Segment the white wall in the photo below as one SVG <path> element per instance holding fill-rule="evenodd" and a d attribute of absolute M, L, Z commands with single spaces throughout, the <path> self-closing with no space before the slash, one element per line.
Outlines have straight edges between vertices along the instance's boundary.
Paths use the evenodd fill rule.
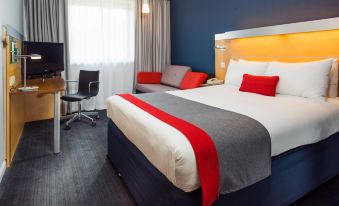
<path fill-rule="evenodd" d="M 21 33 L 23 32 L 23 23 L 22 19 L 23 19 L 22 13 L 23 13 L 22 5 L 23 0 L 0 0 L 0 40 L 2 40 L 2 26 L 5 25 L 9 25 Z M 4 144 L 3 122 L 4 118 L 3 105 L 3 92 L 4 84 L 3 79 L 4 63 L 3 59 L 4 57 L 2 44 L 1 42 L 0 51 L 0 168 L 4 158 Z"/>

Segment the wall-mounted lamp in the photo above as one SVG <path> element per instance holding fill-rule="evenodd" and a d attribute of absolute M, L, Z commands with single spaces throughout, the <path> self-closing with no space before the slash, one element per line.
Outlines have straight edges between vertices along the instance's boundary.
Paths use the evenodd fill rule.
<path fill-rule="evenodd" d="M 26 71 L 27 58 L 29 58 L 33 60 L 38 60 L 42 58 L 41 55 L 37 54 L 25 55 L 20 55 L 16 54 L 15 56 L 14 54 L 14 58 L 19 59 L 23 59 L 24 61 L 24 73 L 23 71 L 24 77 L 24 83 L 23 87 L 18 88 L 19 91 L 32 91 L 38 89 L 38 87 L 36 86 L 27 86 Z"/>
<path fill-rule="evenodd" d="M 143 0 L 142 7 L 142 13 L 146 14 L 150 13 L 150 9 L 149 0 Z"/>

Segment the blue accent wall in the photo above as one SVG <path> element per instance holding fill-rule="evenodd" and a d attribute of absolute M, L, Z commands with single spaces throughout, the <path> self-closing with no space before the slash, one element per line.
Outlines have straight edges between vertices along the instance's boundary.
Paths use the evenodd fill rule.
<path fill-rule="evenodd" d="M 339 16 L 339 0 L 171 0 L 171 18 L 172 52 L 172 64 L 186 65 L 190 66 L 196 71 L 203 71 L 209 73 L 214 73 L 214 34 L 228 31 L 258 27 L 297 22 L 330 18 Z"/>

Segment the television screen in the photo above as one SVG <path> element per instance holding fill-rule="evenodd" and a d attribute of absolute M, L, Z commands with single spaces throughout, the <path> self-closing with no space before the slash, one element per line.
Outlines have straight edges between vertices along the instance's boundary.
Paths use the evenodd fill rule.
<path fill-rule="evenodd" d="M 41 59 L 37 60 L 32 60 L 28 58 L 27 61 L 27 67 L 26 74 L 29 76 L 56 73 L 64 70 L 64 43 L 55 43 L 37 42 L 33 42 L 25 41 L 23 44 L 23 54 L 28 55 L 33 54 L 37 54 L 41 55 Z"/>

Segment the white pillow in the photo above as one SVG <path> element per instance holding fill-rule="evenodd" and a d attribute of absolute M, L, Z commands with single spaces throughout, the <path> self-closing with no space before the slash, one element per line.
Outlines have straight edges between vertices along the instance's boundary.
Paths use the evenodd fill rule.
<path fill-rule="evenodd" d="M 312 62 L 294 63 L 270 62 L 265 74 L 269 76 L 280 76 L 279 82 L 277 86 L 277 93 L 302 97 L 309 98 L 324 98 L 327 94 L 328 85 L 329 81 L 329 72 L 333 63 L 334 59 L 328 59 L 324 60 Z"/>
<path fill-rule="evenodd" d="M 339 96 L 338 85 L 339 81 L 338 79 L 339 75 L 338 60 L 334 60 L 330 71 L 329 74 L 329 84 L 327 97 L 332 98 L 338 97 Z M 248 62 L 260 64 L 261 63 L 266 63 L 268 62 L 256 61 L 250 61 L 242 59 L 239 59 L 239 62 Z"/>
<path fill-rule="evenodd" d="M 228 67 L 225 79 L 225 84 L 228 85 L 240 87 L 243 79 L 243 75 L 245 74 L 258 75 L 264 75 L 268 65 L 268 62 L 264 63 L 256 63 L 245 61 L 238 61 L 240 62 L 231 59 L 229 64 Z"/>

